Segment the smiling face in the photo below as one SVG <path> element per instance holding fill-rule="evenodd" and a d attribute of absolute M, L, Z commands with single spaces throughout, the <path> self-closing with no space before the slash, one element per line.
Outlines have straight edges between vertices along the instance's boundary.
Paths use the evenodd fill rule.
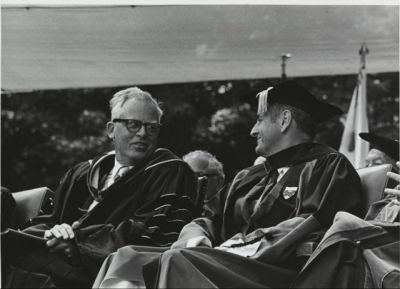
<path fill-rule="evenodd" d="M 108 136 L 114 140 L 117 161 L 123 165 L 127 165 L 131 166 L 136 164 L 140 161 L 149 156 L 155 149 L 157 144 L 158 134 L 150 135 L 143 125 L 136 133 L 129 132 L 124 123 L 120 122 L 116 123 L 110 121 L 107 125 Z M 154 103 L 145 99 L 129 99 L 121 106 L 115 107 L 112 112 L 112 118 L 133 119 L 148 123 L 159 123 L 159 114 Z"/>
<path fill-rule="evenodd" d="M 278 141 L 280 140 L 281 132 L 281 127 L 276 119 L 274 122 L 271 118 L 270 113 L 264 113 L 263 115 L 259 115 L 256 123 L 252 129 L 250 135 L 257 138 L 257 145 L 255 149 L 256 155 L 267 157 L 279 151 L 279 145 Z"/>

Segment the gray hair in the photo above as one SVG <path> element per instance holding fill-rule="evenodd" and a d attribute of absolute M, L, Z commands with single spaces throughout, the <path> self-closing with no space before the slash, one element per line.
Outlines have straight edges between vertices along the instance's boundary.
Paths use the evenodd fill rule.
<path fill-rule="evenodd" d="M 122 107 L 125 103 L 127 101 L 131 99 L 141 100 L 148 101 L 154 104 L 156 108 L 158 113 L 159 119 L 160 120 L 163 114 L 163 112 L 161 108 L 160 109 L 160 104 L 152 97 L 150 93 L 144 91 L 137 87 L 131 87 L 117 92 L 113 96 L 110 101 L 110 107 L 111 115 L 113 115 L 113 111 L 118 107 Z"/>
<path fill-rule="evenodd" d="M 219 161 L 217 160 L 216 156 L 215 156 L 208 152 L 203 150 L 196 150 L 191 152 L 190 152 L 183 156 L 182 158 L 185 162 L 189 159 L 201 158 L 209 160 L 208 161 L 208 169 L 215 171 L 217 174 L 223 178 L 225 178 L 225 176 L 223 168 L 223 164 Z"/>

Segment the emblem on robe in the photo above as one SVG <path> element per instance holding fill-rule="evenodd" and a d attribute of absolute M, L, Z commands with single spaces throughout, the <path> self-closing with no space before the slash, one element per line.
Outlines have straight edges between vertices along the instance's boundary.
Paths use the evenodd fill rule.
<path fill-rule="evenodd" d="M 286 200 L 290 198 L 296 194 L 298 187 L 286 187 L 283 193 L 283 198 Z"/>

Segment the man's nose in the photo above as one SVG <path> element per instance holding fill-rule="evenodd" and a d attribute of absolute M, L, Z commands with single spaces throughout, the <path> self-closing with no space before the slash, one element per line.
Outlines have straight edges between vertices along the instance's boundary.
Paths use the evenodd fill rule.
<path fill-rule="evenodd" d="M 252 129 L 250 133 L 251 136 L 253 137 L 257 137 L 258 135 L 258 128 L 257 124 L 255 124 Z"/>
<path fill-rule="evenodd" d="M 143 136 L 147 135 L 147 133 L 145 125 L 142 125 L 138 131 L 137 130 L 136 135 Z"/>

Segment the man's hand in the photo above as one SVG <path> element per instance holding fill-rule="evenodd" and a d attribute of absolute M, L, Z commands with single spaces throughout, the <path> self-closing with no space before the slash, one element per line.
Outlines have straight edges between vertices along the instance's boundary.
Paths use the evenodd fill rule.
<path fill-rule="evenodd" d="M 387 175 L 390 178 L 394 180 L 398 183 L 399 183 L 396 187 L 392 189 L 387 188 L 383 191 L 387 194 L 392 195 L 399 197 L 400 197 L 400 175 L 392 172 L 388 172 Z M 399 168 L 400 170 L 400 162 L 397 162 L 396 164 Z"/>
<path fill-rule="evenodd" d="M 79 251 L 77 246 L 74 240 L 66 240 L 53 238 L 45 243 L 47 247 L 51 253 L 56 253 L 73 260 L 78 260 L 79 258 Z"/>
<path fill-rule="evenodd" d="M 194 237 L 187 239 L 189 240 L 179 240 L 179 239 L 171 245 L 171 249 L 191 248 L 194 247 L 212 247 L 212 243 L 211 242 L 207 237 L 203 236 L 196 236 L 198 237 Z"/>
<path fill-rule="evenodd" d="M 199 247 L 212 247 L 212 243 L 211 242 L 207 237 L 203 236 L 197 236 L 199 237 L 194 237 L 188 240 L 186 244 L 186 248 Z"/>
<path fill-rule="evenodd" d="M 49 240 L 55 238 L 57 239 L 70 240 L 75 238 L 75 235 L 71 226 L 65 223 L 60 225 L 55 225 L 52 229 L 48 230 L 45 231 L 44 238 L 49 239 Z"/>
<path fill-rule="evenodd" d="M 74 224 L 72 227 L 66 223 L 60 225 L 56 225 L 51 229 L 45 231 L 44 237 L 49 240 L 45 243 L 47 247 L 51 253 L 56 253 L 73 260 L 79 260 L 79 251 L 75 242 L 75 235 L 73 231 Z"/>

